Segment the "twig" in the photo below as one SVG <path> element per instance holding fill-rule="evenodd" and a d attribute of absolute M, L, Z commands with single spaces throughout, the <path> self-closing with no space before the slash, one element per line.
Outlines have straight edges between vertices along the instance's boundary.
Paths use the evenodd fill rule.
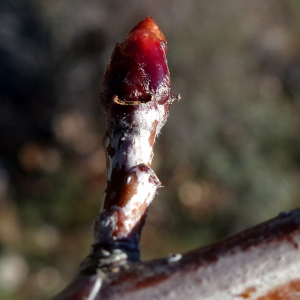
<path fill-rule="evenodd" d="M 107 183 L 104 200 L 104 210 L 96 221 L 95 232 L 95 245 L 92 252 L 99 252 L 99 249 L 104 249 L 112 253 L 113 248 L 120 250 L 127 255 L 127 260 L 139 260 L 139 243 L 141 230 L 144 224 L 146 211 L 160 186 L 160 182 L 151 168 L 151 164 L 153 156 L 153 144 L 168 116 L 169 105 L 179 96 L 172 96 L 170 88 L 170 77 L 166 57 L 166 39 L 152 18 L 148 17 L 130 31 L 123 43 L 118 43 L 115 48 L 101 84 L 100 93 L 100 102 L 103 110 L 106 115 L 108 128 L 105 143 L 107 165 L 106 169 Z"/>

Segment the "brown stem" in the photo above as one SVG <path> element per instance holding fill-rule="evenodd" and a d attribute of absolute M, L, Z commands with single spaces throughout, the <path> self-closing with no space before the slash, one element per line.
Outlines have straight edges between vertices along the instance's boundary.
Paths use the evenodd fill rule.
<path fill-rule="evenodd" d="M 117 44 L 103 78 L 100 90 L 100 102 L 103 110 L 106 115 L 108 128 L 105 141 L 106 156 L 107 164 L 106 168 L 107 184 L 104 197 L 103 211 L 97 219 L 95 227 L 95 240 L 91 255 L 103 248 L 111 252 L 111 249 L 122 249 L 127 255 L 129 260 L 138 260 L 140 234 L 145 221 L 146 211 L 161 184 L 151 168 L 153 153 L 153 147 L 155 140 L 167 118 L 170 105 L 178 96 L 172 96 L 170 89 L 170 77 L 166 57 L 166 39 L 151 17 L 147 17 L 130 32 L 123 42 Z"/>

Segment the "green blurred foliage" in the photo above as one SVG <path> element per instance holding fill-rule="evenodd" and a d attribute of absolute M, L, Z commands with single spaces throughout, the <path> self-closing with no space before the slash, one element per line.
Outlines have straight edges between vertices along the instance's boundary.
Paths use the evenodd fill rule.
<path fill-rule="evenodd" d="M 141 243 L 143 260 L 160 257 L 172 252 L 187 251 L 249 227 L 275 216 L 281 211 L 299 207 L 300 175 L 300 20 L 300 2 L 295 0 L 283 1 L 279 0 L 251 1 L 230 0 L 198 1 L 194 0 L 138 1 L 103 0 L 71 1 L 28 0 L 14 2 L 4 1 L 0 6 L 2 11 L 0 39 L 0 49 L 3 53 L 0 70 L 0 219 L 0 299 L 47 299 L 63 288 L 75 274 L 81 260 L 87 255 L 92 239 L 93 222 L 99 211 L 105 186 L 105 158 L 102 142 L 105 131 L 105 121 L 98 104 L 98 89 L 100 80 L 115 43 L 122 40 L 128 31 L 138 22 L 149 15 L 157 22 L 168 40 L 168 57 L 173 93 L 180 93 L 182 99 L 171 107 L 169 119 L 156 144 L 153 166 L 164 187 L 160 191 L 150 208 Z"/>

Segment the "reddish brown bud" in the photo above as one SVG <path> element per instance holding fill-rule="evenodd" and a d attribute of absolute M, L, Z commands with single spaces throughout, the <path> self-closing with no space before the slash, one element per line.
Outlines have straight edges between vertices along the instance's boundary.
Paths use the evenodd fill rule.
<path fill-rule="evenodd" d="M 170 90 L 170 76 L 167 64 L 166 53 L 167 49 L 165 37 L 152 18 L 147 17 L 131 30 L 123 42 L 117 44 L 112 54 L 110 62 L 105 72 L 100 89 L 100 96 L 101 106 L 106 114 L 114 104 L 129 105 L 135 105 L 155 100 L 158 104 L 163 104 L 172 98 Z"/>

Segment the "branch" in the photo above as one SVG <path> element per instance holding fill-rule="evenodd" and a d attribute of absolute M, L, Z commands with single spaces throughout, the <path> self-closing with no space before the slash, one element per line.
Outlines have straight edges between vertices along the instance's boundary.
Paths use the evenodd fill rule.
<path fill-rule="evenodd" d="M 107 165 L 106 169 L 107 183 L 104 200 L 104 210 L 96 221 L 95 232 L 95 244 L 92 252 L 96 253 L 104 249 L 112 253 L 113 249 L 121 250 L 126 255 L 128 260 L 139 260 L 139 243 L 141 230 L 144 224 L 146 211 L 160 186 L 160 182 L 151 168 L 151 164 L 153 156 L 153 145 L 156 138 L 167 119 L 170 105 L 179 96 L 172 96 L 170 88 L 170 77 L 166 57 L 167 46 L 165 37 L 151 18 L 147 17 L 129 32 L 123 43 L 118 43 L 114 50 L 109 64 L 105 72 L 100 89 L 100 103 L 107 119 L 107 131 L 105 143 Z"/>
<path fill-rule="evenodd" d="M 141 299 L 146 300 L 155 299 L 160 300 L 167 299 L 171 300 L 200 299 L 208 300 L 245 299 L 267 300 L 290 299 L 299 299 L 300 289 L 300 257 L 299 253 L 300 239 L 300 208 L 293 211 L 281 214 L 277 217 L 259 225 L 213 244 L 184 254 L 173 254 L 166 258 L 147 262 L 137 262 L 116 267 L 111 273 L 105 275 L 100 271 L 90 274 L 81 273 L 65 291 L 55 300 L 70 299 L 78 300 L 83 299 L 107 300 L 122 299 Z"/>
<path fill-rule="evenodd" d="M 161 184 L 151 168 L 154 142 L 168 116 L 169 105 L 180 96 L 171 95 L 170 86 L 170 77 L 166 57 L 166 39 L 152 19 L 148 17 L 137 25 L 127 36 L 123 43 L 117 44 L 103 78 L 100 90 L 101 105 L 107 119 L 107 133 L 105 142 L 107 165 L 106 169 L 107 185 L 105 192 L 103 210 L 95 222 L 95 238 L 88 257 L 82 263 L 78 274 L 68 287 L 52 300 L 144 299 L 215 299 L 254 299 L 258 300 L 293 299 L 300 299 L 300 257 L 299 253 L 300 237 L 300 210 L 281 214 L 276 218 L 216 243 L 184 254 L 174 254 L 162 259 L 146 262 L 139 262 L 139 240 L 148 207 Z"/>

